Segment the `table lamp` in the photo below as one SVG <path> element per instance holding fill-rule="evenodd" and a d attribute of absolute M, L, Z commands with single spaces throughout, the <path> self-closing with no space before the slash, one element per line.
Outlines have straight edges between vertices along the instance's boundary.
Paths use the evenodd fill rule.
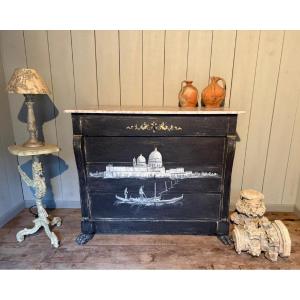
<path fill-rule="evenodd" d="M 33 95 L 40 94 L 48 94 L 50 93 L 46 84 L 42 77 L 38 74 L 36 70 L 32 69 L 22 68 L 16 68 L 11 78 L 8 83 L 7 87 L 7 91 L 10 93 L 23 94 L 25 98 L 25 103 L 27 107 L 27 129 L 29 133 L 29 139 L 22 145 L 25 147 L 39 147 L 44 145 L 44 142 L 38 140 L 37 133 L 36 122 L 33 107 L 34 102 L 33 99 Z"/>

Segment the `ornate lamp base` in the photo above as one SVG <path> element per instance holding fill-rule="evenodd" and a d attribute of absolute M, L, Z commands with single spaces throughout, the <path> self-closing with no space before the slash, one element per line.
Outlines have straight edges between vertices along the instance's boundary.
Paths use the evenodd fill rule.
<path fill-rule="evenodd" d="M 36 233 L 41 227 L 43 227 L 47 235 L 51 241 L 52 247 L 59 248 L 59 241 L 55 233 L 50 230 L 49 224 L 53 226 L 56 225 L 61 227 L 61 219 L 58 217 L 54 217 L 51 221 L 48 219 L 48 215 L 42 204 L 42 201 L 46 193 L 46 188 L 45 179 L 43 175 L 42 166 L 38 155 L 34 155 L 33 158 L 32 171 L 33 179 L 30 179 L 24 171 L 19 166 L 18 168 L 21 176 L 25 183 L 29 186 L 35 189 L 34 196 L 35 194 L 35 199 L 38 213 L 38 217 L 34 221 L 34 227 L 30 229 L 25 228 L 17 233 L 16 238 L 18 242 L 24 241 L 25 236 Z"/>
<path fill-rule="evenodd" d="M 17 241 L 20 242 L 24 241 L 26 235 L 30 235 L 36 233 L 42 226 L 44 229 L 46 234 L 49 238 L 53 247 L 58 248 L 59 246 L 59 241 L 55 233 L 50 230 L 49 224 L 52 226 L 56 225 L 57 227 L 61 226 L 61 219 L 58 217 L 54 217 L 50 222 L 46 217 L 46 219 L 38 217 L 34 221 L 33 219 L 34 227 L 30 229 L 25 228 L 17 233 L 16 236 Z"/>

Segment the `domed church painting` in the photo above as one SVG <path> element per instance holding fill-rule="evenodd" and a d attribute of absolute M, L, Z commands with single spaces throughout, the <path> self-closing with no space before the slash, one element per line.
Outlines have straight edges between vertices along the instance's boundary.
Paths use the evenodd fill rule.
<path fill-rule="evenodd" d="M 110 179 L 133 178 L 139 178 L 143 179 L 150 178 L 160 178 L 179 179 L 194 178 L 215 177 L 220 176 L 216 173 L 208 172 L 194 172 L 186 170 L 182 167 L 168 169 L 164 168 L 162 154 L 155 148 L 150 154 L 148 158 L 148 163 L 145 157 L 141 153 L 136 159 L 135 156 L 132 160 L 132 166 L 121 166 L 110 164 L 107 165 L 105 171 L 101 172 L 98 171 L 89 173 L 89 176 L 99 178 Z"/>
<path fill-rule="evenodd" d="M 187 170 L 181 167 L 167 169 L 164 165 L 162 155 L 156 147 L 148 156 L 148 160 L 141 154 L 138 156 L 132 158 L 132 165 L 115 165 L 111 163 L 105 166 L 105 171 L 88 172 L 90 177 L 108 180 L 124 180 L 124 188 L 123 195 L 115 194 L 115 200 L 114 205 L 127 204 L 131 206 L 154 206 L 156 207 L 177 204 L 182 204 L 182 200 L 184 199 L 184 194 L 170 195 L 170 192 L 174 191 L 181 180 L 192 178 L 193 179 L 198 178 L 219 177 L 218 173 L 208 172 L 195 172 Z M 134 179 L 148 179 L 153 184 L 153 188 L 151 192 L 149 192 L 149 186 L 146 194 L 144 190 L 144 186 L 140 182 L 136 181 L 134 185 L 129 188 L 128 181 Z M 165 185 L 157 190 L 157 183 L 161 178 Z"/>

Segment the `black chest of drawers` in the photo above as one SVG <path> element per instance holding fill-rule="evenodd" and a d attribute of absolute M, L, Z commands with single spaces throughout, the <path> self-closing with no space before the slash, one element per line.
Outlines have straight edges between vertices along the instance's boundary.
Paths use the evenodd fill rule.
<path fill-rule="evenodd" d="M 203 112 L 197 109 L 189 111 L 163 111 L 150 110 L 137 113 L 131 111 L 114 113 L 108 110 L 92 111 L 72 111 L 74 150 L 79 176 L 82 214 L 81 233 L 77 239 L 78 244 L 84 244 L 96 233 L 110 234 L 114 233 L 135 234 L 141 233 L 160 234 L 181 234 L 218 235 L 226 242 L 229 231 L 229 206 L 231 173 L 235 148 L 237 113 L 220 111 Z"/>

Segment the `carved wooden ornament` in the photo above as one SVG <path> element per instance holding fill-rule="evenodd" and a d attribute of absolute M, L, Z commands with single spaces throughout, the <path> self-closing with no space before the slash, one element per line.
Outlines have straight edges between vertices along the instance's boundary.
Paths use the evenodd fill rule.
<path fill-rule="evenodd" d="M 291 250 L 291 241 L 289 233 L 282 221 L 276 219 L 273 223 L 263 216 L 266 209 L 263 201 L 264 195 L 254 190 L 249 189 L 241 191 L 239 199 L 236 204 L 236 211 L 231 216 L 231 220 L 235 225 L 232 233 L 232 237 L 235 244 L 236 252 L 239 254 L 244 251 L 253 256 L 259 256 L 263 251 L 266 258 L 272 261 L 277 261 L 278 255 L 281 257 L 286 257 L 290 256 Z"/>

